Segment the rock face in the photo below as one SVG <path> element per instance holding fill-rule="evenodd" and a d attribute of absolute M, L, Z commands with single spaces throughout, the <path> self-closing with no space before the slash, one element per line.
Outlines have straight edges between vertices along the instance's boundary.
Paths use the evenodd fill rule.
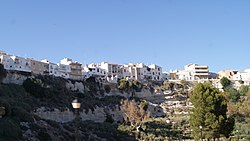
<path fill-rule="evenodd" d="M 17 72 L 8 72 L 6 77 L 3 79 L 3 83 L 6 84 L 15 84 L 22 85 L 23 83 L 26 79 L 31 77 L 32 76 L 28 76 L 16 73 Z"/>
<path fill-rule="evenodd" d="M 66 84 L 66 88 L 69 90 L 74 91 L 78 91 L 82 93 L 84 93 L 85 89 L 85 87 L 83 83 L 81 82 L 75 82 L 74 84 L 70 81 L 69 80 Z"/>
<path fill-rule="evenodd" d="M 123 117 L 122 118 L 122 114 L 118 106 L 113 106 L 111 107 L 96 107 L 92 112 L 91 110 L 88 112 L 83 111 L 81 112 L 80 113 L 81 120 L 90 120 L 96 122 L 104 122 L 106 119 L 107 114 L 111 116 L 113 119 L 113 120 L 117 122 L 122 121 Z M 65 109 L 65 111 L 61 111 L 57 109 L 49 110 L 44 107 L 40 107 L 42 108 L 39 108 L 33 113 L 40 117 L 44 119 L 50 120 L 63 123 L 68 122 L 69 122 L 75 119 L 75 116 L 73 112 L 68 109 Z"/>
<path fill-rule="evenodd" d="M 135 95 L 136 97 L 141 98 L 152 97 L 154 94 L 149 91 L 151 90 L 147 89 L 142 89 L 142 91 L 140 92 L 136 92 Z"/>

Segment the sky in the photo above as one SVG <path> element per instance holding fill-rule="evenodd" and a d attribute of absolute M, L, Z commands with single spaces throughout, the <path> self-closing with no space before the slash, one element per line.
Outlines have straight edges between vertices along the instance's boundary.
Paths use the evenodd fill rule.
<path fill-rule="evenodd" d="M 164 71 L 179 69 L 184 69 L 184 65 L 191 63 L 196 63 L 202 65 L 209 65 L 210 71 L 217 72 L 224 69 L 234 69 L 242 71 L 250 67 L 250 0 L 133 0 L 2 0 L 0 3 L 0 50 L 14 55 L 33 58 L 38 60 L 47 59 L 55 63 L 66 57 L 85 64 L 94 63 L 99 63 L 103 61 L 120 64 L 133 63 L 157 64 L 163 67 Z"/>

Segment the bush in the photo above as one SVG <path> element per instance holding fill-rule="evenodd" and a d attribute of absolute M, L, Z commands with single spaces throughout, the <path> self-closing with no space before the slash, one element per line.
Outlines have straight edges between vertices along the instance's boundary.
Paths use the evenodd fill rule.
<path fill-rule="evenodd" d="M 44 90 L 41 86 L 41 82 L 37 80 L 32 78 L 30 78 L 26 79 L 23 83 L 23 86 L 25 90 L 37 98 L 41 98 L 45 96 L 42 95 L 44 94 Z"/>
<path fill-rule="evenodd" d="M 106 93 L 110 93 L 111 89 L 109 85 L 104 85 L 104 88 Z"/>
<path fill-rule="evenodd" d="M 52 140 L 49 134 L 45 131 L 39 131 L 38 134 L 38 139 L 41 141 L 52 141 Z"/>
<path fill-rule="evenodd" d="M 106 113 L 106 118 L 105 122 L 112 123 L 114 122 L 114 120 L 110 114 Z"/>
<path fill-rule="evenodd" d="M 0 64 L 0 81 L 3 81 L 1 80 L 7 76 L 7 73 L 5 69 L 4 68 L 3 64 Z"/>
<path fill-rule="evenodd" d="M 5 138 L 5 139 L 10 141 L 14 140 L 12 141 L 19 140 L 21 137 L 21 133 L 22 135 L 21 129 L 19 125 L 20 124 L 10 119 L 0 119 L 0 136 L 1 138 Z"/>
<path fill-rule="evenodd" d="M 5 107 L 5 115 L 3 116 L 7 116 L 11 115 L 11 107 L 7 100 L 1 99 L 0 100 L 0 107 Z"/>
<path fill-rule="evenodd" d="M 32 122 L 33 120 L 32 115 L 21 107 L 13 107 L 12 110 L 12 116 L 11 114 L 12 117 L 17 119 L 18 121 L 27 122 Z"/>
<path fill-rule="evenodd" d="M 229 86 L 230 86 L 231 82 L 227 77 L 223 77 L 220 81 L 221 85 L 222 83 L 223 89 L 224 89 Z"/>

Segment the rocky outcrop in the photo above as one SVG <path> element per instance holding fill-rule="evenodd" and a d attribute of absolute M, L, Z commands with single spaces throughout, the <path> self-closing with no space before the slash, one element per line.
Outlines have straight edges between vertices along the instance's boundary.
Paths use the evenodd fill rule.
<path fill-rule="evenodd" d="M 113 106 L 111 107 L 96 107 L 92 112 L 91 110 L 87 112 L 85 111 L 81 111 L 80 114 L 81 120 L 90 120 L 96 122 L 104 122 L 106 119 L 107 114 L 111 116 L 113 119 L 113 120 L 117 122 L 122 120 L 123 119 L 122 114 L 119 108 L 119 106 Z M 50 120 L 63 123 L 69 122 L 75 119 L 75 116 L 73 112 L 68 109 L 66 109 L 63 111 L 61 111 L 57 109 L 47 109 L 44 107 L 40 107 L 42 108 L 38 108 L 34 113 L 36 115 L 44 119 Z"/>
<path fill-rule="evenodd" d="M 16 72 L 8 72 L 6 77 L 3 79 L 3 83 L 6 84 L 15 84 L 22 85 L 23 83 L 26 79 L 32 77 L 28 75 L 24 75 Z"/>
<path fill-rule="evenodd" d="M 83 93 L 84 93 L 85 89 L 86 89 L 85 85 L 81 82 L 76 82 L 72 83 L 72 81 L 68 81 L 66 84 L 66 88 L 69 90 L 73 91 L 77 91 Z"/>

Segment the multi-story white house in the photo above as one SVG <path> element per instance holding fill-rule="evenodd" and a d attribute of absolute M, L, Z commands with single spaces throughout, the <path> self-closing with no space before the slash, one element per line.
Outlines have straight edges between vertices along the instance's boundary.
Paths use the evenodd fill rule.
<path fill-rule="evenodd" d="M 70 71 L 69 74 L 71 79 L 75 79 L 79 80 L 82 79 L 82 64 L 72 60 L 73 59 L 67 58 L 65 58 L 61 60 L 59 65 L 59 69 L 60 68 L 66 71 L 67 72 L 69 70 Z M 68 65 L 70 68 L 71 69 L 68 69 Z"/>
<path fill-rule="evenodd" d="M 106 71 L 100 68 L 99 65 L 100 64 L 95 64 L 91 63 L 93 64 L 89 64 L 85 65 L 82 69 L 82 72 L 83 78 L 88 78 L 92 76 L 104 77 L 108 76 L 107 75 Z"/>
<path fill-rule="evenodd" d="M 144 65 L 143 63 L 137 64 L 133 64 L 129 63 L 131 64 L 126 64 L 122 66 L 121 73 L 122 71 L 122 77 L 128 79 L 141 81 L 146 80 L 151 80 L 158 81 L 162 80 L 162 69 L 161 67 L 154 64 L 149 66 Z"/>
<path fill-rule="evenodd" d="M 124 64 L 121 68 L 121 74 L 122 78 L 124 78 L 128 80 L 136 80 L 140 79 L 138 77 L 138 72 L 137 72 L 138 70 L 135 64 Z"/>
<path fill-rule="evenodd" d="M 210 67 L 201 65 L 195 64 L 187 64 L 186 66 L 185 64 L 185 69 L 183 70 L 179 70 L 171 71 L 170 74 L 170 79 L 175 80 L 200 80 L 209 79 L 210 77 L 209 68 Z"/>
<path fill-rule="evenodd" d="M 161 81 L 162 79 L 162 67 L 159 66 L 155 64 L 153 64 L 147 67 L 151 68 L 150 69 L 151 75 L 151 79 L 155 81 Z"/>
<path fill-rule="evenodd" d="M 249 85 L 250 81 L 250 74 L 249 70 L 245 70 L 244 72 L 238 72 L 232 76 L 232 80 L 237 81 L 243 81 L 245 85 Z"/>
<path fill-rule="evenodd" d="M 218 78 L 220 79 L 224 77 L 229 78 L 227 79 L 233 80 L 234 78 L 233 79 L 234 75 L 235 75 L 239 72 L 236 70 L 221 70 L 223 71 L 219 71 L 218 74 Z"/>
<path fill-rule="evenodd" d="M 193 75 L 192 77 L 192 72 L 191 72 L 187 70 L 178 70 L 176 73 L 177 78 L 180 80 L 194 80 Z"/>
<path fill-rule="evenodd" d="M 171 79 L 170 78 L 170 73 L 166 72 L 164 72 L 163 71 L 162 76 L 163 81 Z"/>
<path fill-rule="evenodd" d="M 70 78 L 70 77 L 69 73 L 71 72 L 70 67 L 69 65 L 57 64 L 51 62 L 47 60 L 42 60 L 42 62 L 47 63 L 49 66 L 49 75 L 53 75 L 51 76 L 66 78 L 66 79 Z"/>
<path fill-rule="evenodd" d="M 70 76 L 71 72 L 71 69 L 69 65 L 66 65 L 58 63 L 57 66 L 57 68 L 55 68 L 55 72 L 58 73 L 54 76 L 66 78 L 69 79 L 67 78 L 72 78 L 71 74 Z"/>
<path fill-rule="evenodd" d="M 11 55 L 9 55 L 3 52 L 0 52 L 0 63 L 3 64 L 4 68 L 7 70 L 13 69 L 12 68 L 14 63 L 11 57 Z"/>
<path fill-rule="evenodd" d="M 109 62 L 103 62 L 99 65 L 99 69 L 100 68 L 106 72 L 107 74 L 107 80 L 110 81 L 117 82 L 118 78 L 121 78 L 121 65 L 108 63 Z"/>
<path fill-rule="evenodd" d="M 3 63 L 6 70 L 13 70 L 17 71 L 26 72 L 30 73 L 31 71 L 31 59 L 27 58 L 19 57 L 17 56 L 3 55 L 2 58 L 1 57 Z"/>
<path fill-rule="evenodd" d="M 48 75 L 49 75 L 49 64 L 44 62 L 32 59 L 31 60 L 31 71 L 33 74 Z"/>
<path fill-rule="evenodd" d="M 185 66 L 185 70 L 190 72 L 192 80 L 204 79 L 208 79 L 209 77 L 209 67 L 204 65 L 193 64 L 189 64 Z"/>

